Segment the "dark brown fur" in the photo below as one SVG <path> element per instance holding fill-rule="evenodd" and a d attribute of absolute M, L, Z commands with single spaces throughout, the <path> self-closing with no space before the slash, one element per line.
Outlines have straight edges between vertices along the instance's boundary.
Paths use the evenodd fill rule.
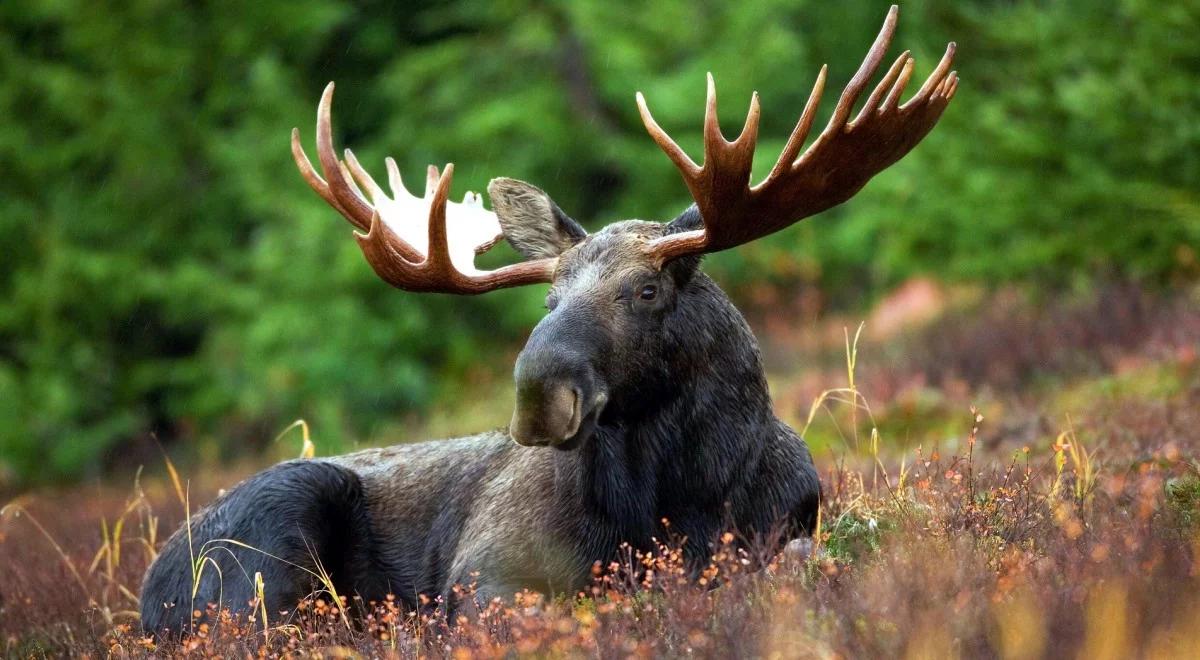
<path fill-rule="evenodd" d="M 191 551 L 184 529 L 172 536 L 147 574 L 142 595 L 142 624 L 148 631 L 184 630 L 194 609 L 210 601 L 243 610 L 253 597 L 253 575 L 263 573 L 269 612 L 284 610 L 318 586 L 309 571 L 319 564 L 331 572 L 340 594 L 379 598 L 390 592 L 414 608 L 422 595 L 450 597 L 453 584 L 477 582 L 480 597 L 509 596 L 523 588 L 570 594 L 587 584 L 593 561 L 610 561 L 623 541 L 644 549 L 664 535 L 663 520 L 686 539 L 685 556 L 694 566 L 705 562 L 719 533 L 732 529 L 748 539 L 781 541 L 814 528 L 820 485 L 805 443 L 773 414 L 757 345 L 744 319 L 691 257 L 657 268 L 642 249 L 647 239 L 698 225 L 694 207 L 668 225 L 635 221 L 617 223 L 590 237 L 537 189 L 514 181 L 491 191 L 494 200 L 512 190 L 514 196 L 495 203 L 510 242 L 526 254 L 560 254 L 560 265 L 547 301 L 549 313 L 535 328 L 516 365 L 517 405 L 513 422 L 530 421 L 521 443 L 547 446 L 519 446 L 504 430 L 461 439 L 371 449 L 328 459 L 287 462 L 267 470 L 234 487 L 192 520 Z M 566 388 L 583 417 L 568 438 L 542 437 L 537 417 L 546 410 L 545 393 Z M 191 562 L 201 547 L 222 549 L 210 554 L 224 579 L 210 565 L 193 596 Z M 271 556 L 223 541 L 230 537 L 257 547 Z M 656 294 L 644 300 L 648 285 Z"/>

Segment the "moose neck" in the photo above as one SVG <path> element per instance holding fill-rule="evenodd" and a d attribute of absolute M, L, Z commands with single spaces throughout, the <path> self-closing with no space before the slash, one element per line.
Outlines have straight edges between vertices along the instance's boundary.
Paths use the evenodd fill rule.
<path fill-rule="evenodd" d="M 764 446 L 774 437 L 776 424 L 756 341 L 743 317 L 713 281 L 698 271 L 688 284 L 686 297 L 678 303 L 674 318 L 663 324 L 672 348 L 659 369 L 625 396 L 614 399 L 591 439 L 579 450 L 563 457 L 575 463 L 570 471 L 594 514 L 619 522 L 625 534 L 636 536 L 654 528 L 674 511 L 690 507 L 720 507 L 731 490 L 753 475 Z"/>

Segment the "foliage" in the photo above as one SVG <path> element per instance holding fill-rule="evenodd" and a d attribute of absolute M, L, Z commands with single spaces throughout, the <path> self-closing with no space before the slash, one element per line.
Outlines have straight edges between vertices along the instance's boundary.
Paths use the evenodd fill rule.
<path fill-rule="evenodd" d="M 538 288 L 469 299 L 392 293 L 364 266 L 346 226 L 304 187 L 291 164 L 286 140 L 293 125 L 309 140 L 319 90 L 330 79 L 338 81 L 338 136 L 376 170 L 391 152 L 411 181 L 427 162 L 458 162 L 457 195 L 502 174 L 534 181 L 592 228 L 622 217 L 669 218 L 688 202 L 679 177 L 642 130 L 631 97 L 641 88 L 663 124 L 694 154 L 699 146 L 704 70 L 713 70 L 721 89 L 726 130 L 739 123 L 753 85 L 763 94 L 764 114 L 756 171 L 765 172 L 793 125 L 821 62 L 831 63 L 831 91 L 847 81 L 887 8 L 885 3 L 764 2 L 725 4 L 667 0 L 646 6 L 588 0 L 572 3 L 465 0 L 403 8 L 390 3 L 321 0 L 191 3 L 165 1 L 9 0 L 0 8 L 0 290 L 0 486 L 87 475 L 145 450 L 149 439 L 184 440 L 212 455 L 260 445 L 293 418 L 309 418 L 327 447 L 391 433 L 388 424 L 458 394 L 493 352 L 507 353 L 540 313 Z M 962 87 L 940 126 L 912 155 L 881 176 L 850 204 L 751 247 L 710 259 L 709 269 L 740 298 L 766 283 L 784 293 L 812 287 L 849 306 L 917 272 L 992 283 L 1003 279 L 1075 286 L 1099 273 L 1164 284 L 1197 275 L 1200 238 L 1200 87 L 1200 5 L 1142 0 L 992 3 L 907 2 L 894 51 L 912 48 L 922 77 L 950 38 L 959 41 Z"/>

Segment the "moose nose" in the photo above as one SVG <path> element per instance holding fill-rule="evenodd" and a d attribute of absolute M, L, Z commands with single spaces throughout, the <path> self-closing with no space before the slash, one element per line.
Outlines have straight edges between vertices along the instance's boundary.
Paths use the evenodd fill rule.
<path fill-rule="evenodd" d="M 607 401 L 606 387 L 595 366 L 607 352 L 603 333 L 596 330 L 598 323 L 586 305 L 561 301 L 556 311 L 543 318 L 532 332 L 514 367 L 516 401 L 509 432 L 514 441 L 525 446 L 551 446 L 563 450 L 575 449 L 588 439 L 597 426 L 600 414 Z"/>
<path fill-rule="evenodd" d="M 517 391 L 517 404 L 509 427 L 510 434 L 517 443 L 526 446 L 558 445 L 574 437 L 579 430 L 583 417 L 582 398 L 578 389 L 565 383 L 532 381 L 520 384 Z"/>

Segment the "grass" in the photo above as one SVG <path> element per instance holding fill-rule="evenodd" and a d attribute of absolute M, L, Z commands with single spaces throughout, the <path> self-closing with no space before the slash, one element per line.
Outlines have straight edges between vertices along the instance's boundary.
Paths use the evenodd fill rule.
<path fill-rule="evenodd" d="M 0 526 L 0 652 L 11 657 L 172 655 L 390 657 L 581 657 L 682 656 L 727 657 L 1095 657 L 1200 657 L 1200 366 L 1188 350 L 1194 320 L 1168 304 L 1177 323 L 1169 342 L 1156 330 L 1140 343 L 1129 341 L 1127 330 L 1107 334 L 1117 343 L 1091 345 L 1097 357 L 1090 367 L 1068 358 L 979 392 L 979 406 L 961 400 L 951 368 L 932 379 L 920 351 L 871 361 L 870 330 L 843 334 L 834 349 L 846 364 L 820 376 L 828 385 L 789 405 L 789 383 L 773 377 L 784 415 L 792 410 L 809 435 L 828 438 L 818 455 L 825 492 L 814 549 L 796 545 L 778 556 L 735 548 L 729 536 L 715 549 L 701 586 L 688 578 L 670 537 L 649 555 L 626 549 L 619 562 L 596 567 L 594 584 L 577 598 L 550 601 L 528 592 L 451 621 L 434 611 L 406 612 L 392 600 L 365 604 L 349 594 L 316 593 L 284 623 L 271 622 L 260 576 L 224 576 L 255 581 L 260 597 L 247 615 L 216 612 L 180 644 L 160 646 L 138 632 L 136 614 L 140 577 L 167 532 L 188 518 L 189 502 L 206 501 L 236 476 L 195 469 L 186 483 L 168 460 L 162 474 L 139 476 L 129 490 L 90 486 L 24 498 L 5 507 Z M 979 373 L 1005 372 L 986 363 L 1014 361 L 1004 350 L 966 357 L 947 349 L 946 364 L 969 365 Z M 896 382 L 918 382 L 922 400 L 913 425 L 909 396 Z M 301 429 L 301 455 L 313 455 L 313 440 L 306 424 L 296 423 L 284 432 Z M 942 324 L 935 332 L 961 337 L 970 331 Z M 198 572 L 210 548 L 195 548 Z M 992 327 L 988 332 L 1014 337 L 1016 330 Z M 958 345 L 982 351 L 973 339 Z M 1079 312 L 1078 323 L 1099 323 Z M 919 345 L 920 335 L 897 340 Z"/>

